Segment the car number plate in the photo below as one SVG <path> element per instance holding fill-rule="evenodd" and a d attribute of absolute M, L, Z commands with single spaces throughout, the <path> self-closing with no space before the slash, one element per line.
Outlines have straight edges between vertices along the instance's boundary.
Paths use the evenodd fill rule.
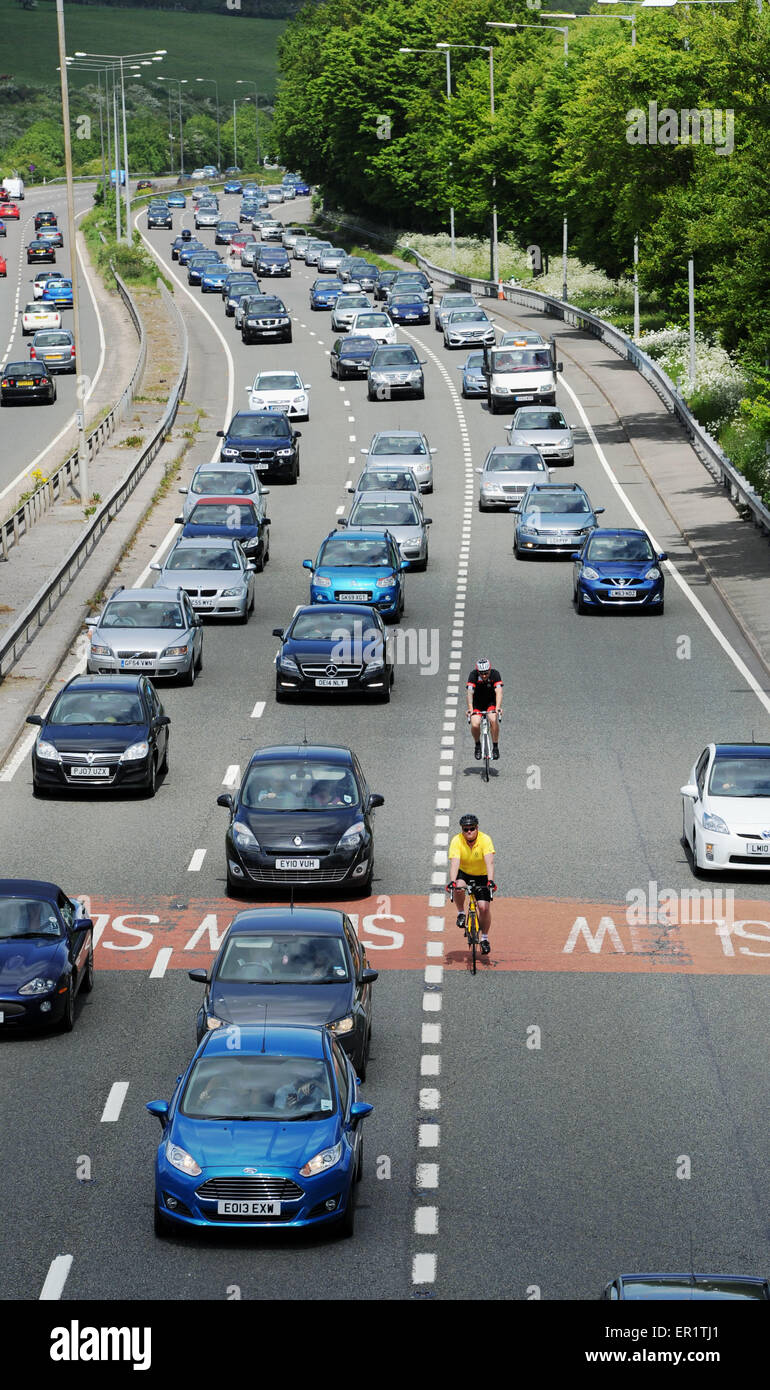
<path fill-rule="evenodd" d="M 611 589 L 609 592 L 609 597 L 613 598 L 626 599 L 624 598 L 635 599 L 637 596 L 637 591 L 628 589 Z"/>
<path fill-rule="evenodd" d="M 770 841 L 763 843 L 758 843 L 748 842 L 747 847 L 748 853 L 760 857 L 766 857 L 770 856 Z"/>
<path fill-rule="evenodd" d="M 320 860 L 316 858 L 278 858 L 275 862 L 276 869 L 281 870 L 316 870 L 320 868 Z"/>
<path fill-rule="evenodd" d="M 343 688 L 348 686 L 348 680 L 340 678 L 315 678 L 315 686 L 320 687 Z"/>
<path fill-rule="evenodd" d="M 515 398 L 518 400 L 525 401 L 529 401 L 535 398 L 531 394 L 520 394 Z"/>
<path fill-rule="evenodd" d="M 267 1216 L 276 1216 L 281 1214 L 281 1201 L 229 1200 L 217 1202 L 217 1214 L 222 1215 Z"/>
<path fill-rule="evenodd" d="M 63 359 L 64 354 L 60 353 L 55 353 L 49 354 L 49 360 L 54 361 L 58 361 Z"/>
<path fill-rule="evenodd" d="M 112 771 L 109 767 L 87 766 L 70 766 L 70 775 L 73 777 L 86 777 L 101 778 L 110 776 Z"/>
<path fill-rule="evenodd" d="M 154 669 L 156 662 L 148 659 L 121 659 L 120 664 L 120 670 L 144 670 Z"/>
<path fill-rule="evenodd" d="M 215 605 L 215 599 L 207 599 L 193 598 L 191 601 L 193 608 L 212 609 Z"/>
<path fill-rule="evenodd" d="M 269 463 L 265 462 L 256 462 L 252 465 L 258 470 L 269 470 Z"/>
<path fill-rule="evenodd" d="M 350 592 L 348 593 L 341 593 L 337 596 L 339 601 L 346 602 L 356 602 L 364 598 L 364 595 L 360 592 Z"/>
<path fill-rule="evenodd" d="M 16 384 L 18 386 L 32 386 L 33 384 L 32 379 L 17 379 Z"/>

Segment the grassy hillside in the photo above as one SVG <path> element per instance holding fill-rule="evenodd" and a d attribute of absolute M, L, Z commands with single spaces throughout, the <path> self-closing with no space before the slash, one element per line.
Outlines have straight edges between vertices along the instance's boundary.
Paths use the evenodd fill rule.
<path fill-rule="evenodd" d="M 169 51 L 163 62 L 153 65 L 159 74 L 190 79 L 187 91 L 214 96 L 213 83 L 197 84 L 190 80 L 196 77 L 217 78 L 220 98 L 222 105 L 248 92 L 248 88 L 235 86 L 236 77 L 258 83 L 260 96 L 274 95 L 277 72 L 277 43 L 286 21 L 248 18 L 235 11 L 221 15 L 180 13 L 142 9 L 113 9 L 101 6 L 64 5 L 68 55 L 78 50 L 116 54 L 164 48 Z M 55 5 L 42 0 L 34 11 L 23 10 L 12 0 L 0 0 L 0 32 L 3 36 L 0 57 L 0 101 L 2 105 L 2 77 L 12 77 L 16 82 L 38 86 L 58 85 L 58 55 Z M 87 74 L 71 74 L 72 89 L 89 80 Z"/>

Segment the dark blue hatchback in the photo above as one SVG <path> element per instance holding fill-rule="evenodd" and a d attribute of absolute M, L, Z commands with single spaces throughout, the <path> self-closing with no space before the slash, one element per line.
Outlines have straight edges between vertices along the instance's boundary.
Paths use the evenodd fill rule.
<path fill-rule="evenodd" d="M 8 1030 L 31 1028 L 60 1023 L 65 1031 L 71 1031 L 75 1020 L 75 997 L 79 990 L 89 993 L 94 984 L 93 928 L 81 902 L 72 900 L 61 888 L 50 882 L 21 879 L 0 879 L 0 1034 Z"/>
<path fill-rule="evenodd" d="M 656 551 L 649 536 L 643 530 L 595 528 L 587 538 L 581 551 L 574 553 L 573 599 L 579 613 L 613 609 L 645 609 L 662 615 L 664 609 L 664 577 L 660 564 L 667 559 L 666 553 Z"/>

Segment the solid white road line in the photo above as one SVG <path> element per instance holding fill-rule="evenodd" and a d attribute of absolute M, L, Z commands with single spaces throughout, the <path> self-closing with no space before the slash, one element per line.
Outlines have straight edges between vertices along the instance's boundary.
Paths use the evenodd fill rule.
<path fill-rule="evenodd" d="M 101 1122 L 116 1122 L 119 1118 L 121 1111 L 129 1086 L 129 1081 L 113 1082 L 101 1118 Z"/>
<path fill-rule="evenodd" d="M 51 1263 L 45 1279 L 43 1287 L 39 1296 L 39 1301 L 52 1301 L 60 1299 L 74 1258 L 71 1254 L 63 1254 L 55 1257 Z"/>

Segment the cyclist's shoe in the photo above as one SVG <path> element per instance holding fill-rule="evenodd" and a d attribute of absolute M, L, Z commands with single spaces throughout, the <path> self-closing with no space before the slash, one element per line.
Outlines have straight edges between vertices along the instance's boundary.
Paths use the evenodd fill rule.
<path fill-rule="evenodd" d="M 493 760 L 498 760 L 500 756 L 498 744 L 494 742 L 493 746 L 492 753 Z"/>
<path fill-rule="evenodd" d="M 475 760 L 481 760 L 482 753 L 481 750 L 480 742 L 475 743 Z"/>
<path fill-rule="evenodd" d="M 491 950 L 491 946 L 488 938 L 482 938 L 480 942 L 480 947 L 482 954 L 488 955 Z"/>
<path fill-rule="evenodd" d="M 466 925 L 466 916 L 465 912 L 459 912 L 457 915 L 456 924 L 459 929 L 464 929 Z"/>

